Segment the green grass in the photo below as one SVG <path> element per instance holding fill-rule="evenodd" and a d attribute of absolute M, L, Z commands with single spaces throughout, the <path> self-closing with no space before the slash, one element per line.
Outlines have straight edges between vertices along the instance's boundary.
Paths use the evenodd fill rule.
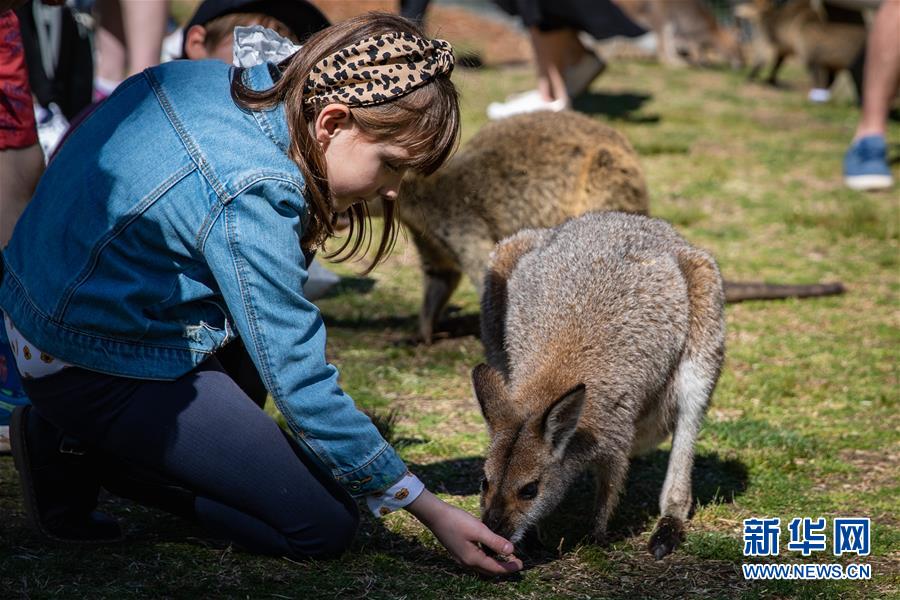
<path fill-rule="evenodd" d="M 654 214 L 670 220 L 689 240 L 714 252 L 727 278 L 797 283 L 840 279 L 849 291 L 840 298 L 747 303 L 728 307 L 728 347 L 725 367 L 700 439 L 694 477 L 695 511 L 684 547 L 662 561 L 654 561 L 644 549 L 658 514 L 658 498 L 668 458 L 667 446 L 633 462 L 626 492 L 612 523 L 609 544 L 598 547 L 585 538 L 591 501 L 589 481 L 579 482 L 549 525 L 554 541 L 518 578 L 489 582 L 457 568 L 428 532 L 404 512 L 379 521 L 366 518 L 353 550 L 337 563 L 301 563 L 249 556 L 168 516 L 109 498 L 104 505 L 125 523 L 129 540 L 115 546 L 75 548 L 45 543 L 27 529 L 11 458 L 0 456 L 0 597 L 22 597 L 483 598 L 886 598 L 900 595 L 900 415 L 898 404 L 900 207 L 896 194 L 867 195 L 842 188 L 839 163 L 859 114 L 846 91 L 825 107 L 806 104 L 799 69 L 785 72 L 794 89 L 778 90 L 745 83 L 739 74 L 721 71 L 665 70 L 653 64 L 614 63 L 579 106 L 628 135 L 643 158 Z M 487 436 L 469 385 L 469 370 L 484 357 L 479 341 L 471 335 L 441 339 L 431 347 L 411 346 L 421 289 L 416 252 L 402 241 L 390 261 L 365 280 L 346 264 L 334 268 L 347 278 L 336 294 L 320 303 L 329 331 L 329 357 L 342 371 L 342 383 L 361 406 L 381 412 L 396 411 L 391 433 L 406 461 L 441 496 L 477 514 L 480 472 Z M 741 575 L 741 521 L 750 517 L 844 516 L 871 516 L 874 531 L 871 582 L 746 582 Z M 463 95 L 465 140 L 485 122 L 484 106 L 532 83 L 530 71 L 521 69 L 456 72 Z M 452 299 L 454 319 L 471 323 L 479 310 L 474 288 L 466 281 Z M 800 562 L 799 554 L 783 551 L 779 561 Z M 890 139 L 900 139 L 900 125 L 891 123 Z M 828 553 L 805 560 L 832 563 Z"/>

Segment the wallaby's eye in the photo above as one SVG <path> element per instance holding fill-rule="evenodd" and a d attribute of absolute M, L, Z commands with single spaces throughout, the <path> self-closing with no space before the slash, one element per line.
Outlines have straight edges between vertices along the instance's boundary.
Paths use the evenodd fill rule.
<path fill-rule="evenodd" d="M 520 488 L 519 495 L 520 499 L 526 500 L 530 500 L 534 499 L 537 495 L 538 491 L 538 481 L 534 481 Z"/>
<path fill-rule="evenodd" d="M 485 477 L 483 477 L 481 483 L 481 491 L 483 492 L 487 492 L 489 485 L 488 479 Z"/>

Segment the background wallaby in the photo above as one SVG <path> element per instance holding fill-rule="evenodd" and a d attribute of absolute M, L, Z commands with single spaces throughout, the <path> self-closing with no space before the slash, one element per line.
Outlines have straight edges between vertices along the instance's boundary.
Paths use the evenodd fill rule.
<path fill-rule="evenodd" d="M 809 0 L 792 0 L 780 5 L 771 0 L 756 0 L 736 7 L 736 14 L 750 23 L 753 30 L 749 79 L 756 78 L 766 63 L 771 63 L 767 82 L 776 86 L 778 73 L 785 59 L 795 54 L 809 72 L 813 88 L 829 89 L 840 70 L 851 70 L 858 92 L 861 88 L 861 71 L 853 68 L 863 49 L 866 41 L 866 30 L 862 17 L 857 13 L 857 22 L 830 22 L 824 10 L 817 10 Z"/>
<path fill-rule="evenodd" d="M 428 177 L 410 175 L 404 180 L 398 205 L 400 216 L 420 254 L 424 276 L 424 297 L 419 317 L 419 337 L 431 344 L 437 319 L 465 272 L 481 295 L 484 270 L 496 242 L 524 228 L 551 227 L 588 211 L 611 210 L 647 214 L 649 206 L 645 179 L 635 151 L 625 137 L 613 129 L 579 113 L 566 111 L 558 113 L 544 112 L 512 117 L 486 125 L 442 169 Z M 726 301 L 813 296 L 843 292 L 840 284 L 792 286 L 726 282 Z"/>
<path fill-rule="evenodd" d="M 724 351 L 723 284 L 713 257 L 689 245 L 665 221 L 620 213 L 589 213 L 551 229 L 526 229 L 497 245 L 487 272 L 482 307 L 482 337 L 488 362 L 473 369 L 473 385 L 490 433 L 481 500 L 484 523 L 514 543 L 558 505 L 571 483 L 588 468 L 595 472 L 597 495 L 593 534 L 601 541 L 626 479 L 630 456 L 652 449 L 673 432 L 673 444 L 660 501 L 661 517 L 648 548 L 657 559 L 667 555 L 680 543 L 692 501 L 691 482 L 695 440 L 722 366 Z"/>
<path fill-rule="evenodd" d="M 644 27 L 653 31 L 657 39 L 657 56 L 660 63 L 669 66 L 726 64 L 735 69 L 742 68 L 744 64 L 743 54 L 737 33 L 733 29 L 721 26 L 705 1 L 701 0 L 616 0 L 616 4 L 631 18 Z"/>
<path fill-rule="evenodd" d="M 399 203 L 400 219 L 408 229 L 421 257 L 425 280 L 425 292 L 420 318 L 420 335 L 429 344 L 437 318 L 458 284 L 462 273 L 469 277 L 480 293 L 484 270 L 491 252 L 498 241 L 524 228 L 551 226 L 588 211 L 607 210 L 648 213 L 648 198 L 644 178 L 635 152 L 625 137 L 611 128 L 577 112 L 522 115 L 488 124 L 438 172 L 429 177 L 409 176 L 403 182 Z"/>

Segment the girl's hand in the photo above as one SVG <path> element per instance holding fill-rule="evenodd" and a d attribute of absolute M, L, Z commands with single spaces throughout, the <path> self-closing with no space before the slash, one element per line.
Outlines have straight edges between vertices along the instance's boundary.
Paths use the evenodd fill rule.
<path fill-rule="evenodd" d="M 493 532 L 479 520 L 467 512 L 447 504 L 425 489 L 418 498 L 405 508 L 414 515 L 433 532 L 436 537 L 447 549 L 456 561 L 483 574 L 492 576 L 510 574 L 520 570 L 523 566 L 521 560 L 512 555 L 513 544 Z M 488 556 L 478 547 L 478 543 L 482 544 L 498 554 L 508 556 L 508 560 L 504 562 Z"/>

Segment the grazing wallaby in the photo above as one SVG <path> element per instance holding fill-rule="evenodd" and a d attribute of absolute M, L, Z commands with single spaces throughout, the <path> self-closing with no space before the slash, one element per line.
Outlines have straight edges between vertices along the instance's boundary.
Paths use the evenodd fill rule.
<path fill-rule="evenodd" d="M 427 343 L 432 343 L 437 319 L 465 272 L 481 295 L 484 270 L 496 242 L 525 228 L 551 227 L 588 211 L 615 210 L 642 214 L 648 213 L 648 197 L 644 177 L 636 154 L 624 135 L 582 114 L 566 111 L 558 113 L 546 112 L 521 115 L 491 123 L 480 130 L 465 147 L 441 169 L 429 177 L 410 175 L 404 180 L 399 201 L 399 218 L 407 228 L 420 254 L 425 281 L 424 297 L 419 317 L 419 336 Z M 793 286 L 727 282 L 726 301 L 814 296 L 843 292 L 841 284 Z"/>
<path fill-rule="evenodd" d="M 666 66 L 701 65 L 724 63 L 736 69 L 744 66 L 743 54 L 736 31 L 719 25 L 710 8 L 701 0 L 617 0 L 617 4 L 634 20 L 656 34 L 658 61 Z"/>
<path fill-rule="evenodd" d="M 644 178 L 635 152 L 624 136 L 609 127 L 577 112 L 522 115 L 491 123 L 482 128 L 462 150 L 441 169 L 430 177 L 408 176 L 403 182 L 399 204 L 400 219 L 408 229 L 420 255 L 425 276 L 425 292 L 420 318 L 420 336 L 430 343 L 437 318 L 458 284 L 463 272 L 469 277 L 480 293 L 484 270 L 491 252 L 498 241 L 526 227 L 547 227 L 588 211 L 607 210 L 648 213 L 648 198 Z"/>
<path fill-rule="evenodd" d="M 593 534 L 601 541 L 626 479 L 630 456 L 653 449 L 672 432 L 672 449 L 660 500 L 661 517 L 648 548 L 657 559 L 671 552 L 680 543 L 692 501 L 691 482 L 695 440 L 722 366 L 724 350 L 723 283 L 712 256 L 687 244 L 666 222 L 634 214 L 588 213 L 551 229 L 526 229 L 500 243 L 491 257 L 482 302 L 482 337 L 488 362 L 473 369 L 473 386 L 490 434 L 481 499 L 483 521 L 493 530 L 515 542 L 555 508 L 578 475 L 589 469 L 595 474 L 597 495 Z"/>
<path fill-rule="evenodd" d="M 857 23 L 828 21 L 826 15 L 816 10 L 809 0 L 791 0 L 778 6 L 773 0 L 755 0 L 736 7 L 736 14 L 750 23 L 753 31 L 751 70 L 748 76 L 751 80 L 758 76 L 766 62 L 772 62 L 767 82 L 776 86 L 778 73 L 785 59 L 795 54 L 808 71 L 814 88 L 826 90 L 831 87 L 837 74 L 842 70 L 852 70 L 866 42 L 866 30 L 861 15 Z M 852 73 L 855 80 L 859 79 L 861 73 Z M 861 81 L 855 81 L 859 90 Z"/>

